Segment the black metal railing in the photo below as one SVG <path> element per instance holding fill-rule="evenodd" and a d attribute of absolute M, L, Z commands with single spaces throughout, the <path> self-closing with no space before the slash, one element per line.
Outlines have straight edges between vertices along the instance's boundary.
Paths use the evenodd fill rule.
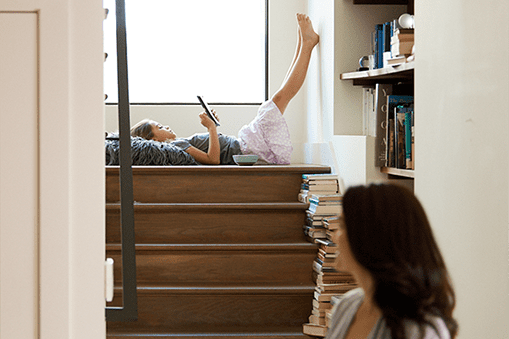
<path fill-rule="evenodd" d="M 127 61 L 126 26 L 125 7 L 125 0 L 116 0 L 116 23 L 117 45 L 118 101 L 119 136 L 120 176 L 121 230 L 122 292 L 123 301 L 121 307 L 106 307 L 106 321 L 133 321 L 138 319 L 135 245 L 133 183 L 131 152 L 130 121 Z"/>

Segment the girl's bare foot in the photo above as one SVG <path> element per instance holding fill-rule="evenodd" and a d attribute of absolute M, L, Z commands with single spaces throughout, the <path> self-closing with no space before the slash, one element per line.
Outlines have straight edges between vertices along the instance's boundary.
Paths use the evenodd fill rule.
<path fill-rule="evenodd" d="M 319 36 L 314 30 L 311 21 L 307 15 L 298 13 L 297 15 L 297 19 L 299 27 L 299 32 L 302 39 L 303 44 L 308 44 L 312 46 L 313 48 L 319 41 Z"/>

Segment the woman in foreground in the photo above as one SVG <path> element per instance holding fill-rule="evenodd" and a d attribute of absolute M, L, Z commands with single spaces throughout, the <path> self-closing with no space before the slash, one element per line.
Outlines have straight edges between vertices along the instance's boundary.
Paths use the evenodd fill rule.
<path fill-rule="evenodd" d="M 345 294 L 334 310 L 326 339 L 368 338 L 395 339 L 442 339 L 455 338 L 458 326 L 452 315 L 455 304 L 455 297 L 444 262 L 434 238 L 426 215 L 420 203 L 412 193 L 403 187 L 384 184 L 348 188 L 343 198 L 343 212 L 335 241 L 338 245 L 339 255 L 336 263 L 337 269 L 351 272 L 360 287 Z"/>
<path fill-rule="evenodd" d="M 204 112 L 199 115 L 202 125 L 207 128 L 208 133 L 194 135 L 188 138 L 179 138 L 169 127 L 152 120 L 142 120 L 131 129 L 131 135 L 151 140 L 170 142 L 192 156 L 198 162 L 202 164 L 234 164 L 233 155 L 242 154 L 254 154 L 259 156 L 259 163 L 280 164 L 290 164 L 292 146 L 287 125 L 283 115 L 288 104 L 301 88 L 305 79 L 313 48 L 318 44 L 319 37 L 313 28 L 309 17 L 303 14 L 297 14 L 298 36 L 296 52 L 287 74 L 280 88 L 271 99 L 262 104 L 255 119 L 239 131 L 238 138 L 232 136 L 218 135 L 215 124 Z"/>

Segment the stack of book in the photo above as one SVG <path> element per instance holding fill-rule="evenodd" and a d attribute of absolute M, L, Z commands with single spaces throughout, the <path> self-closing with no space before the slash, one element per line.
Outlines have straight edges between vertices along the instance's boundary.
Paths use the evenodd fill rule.
<path fill-rule="evenodd" d="M 329 325 L 329 320 L 333 311 L 333 307 L 339 296 L 356 287 L 353 277 L 349 273 L 340 271 L 336 269 L 338 257 L 337 245 L 333 241 L 339 228 L 339 215 L 330 215 L 332 216 L 323 217 L 321 221 L 324 229 L 325 237 L 314 240 L 319 246 L 318 252 L 313 265 L 313 279 L 316 285 L 314 293 L 312 314 L 309 316 L 308 323 L 303 325 L 303 332 L 308 335 L 323 337 L 325 336 Z"/>
<path fill-rule="evenodd" d="M 337 174 L 302 174 L 302 180 L 301 189 L 298 198 L 300 202 L 309 203 L 309 199 L 312 194 L 319 195 L 326 195 L 335 194 L 339 193 L 339 183 Z"/>
<path fill-rule="evenodd" d="M 387 144 L 385 153 L 386 155 L 386 166 L 401 169 L 415 169 L 414 159 L 415 155 L 414 134 L 414 97 L 406 95 L 387 95 L 387 121 L 386 140 Z"/>
<path fill-rule="evenodd" d="M 336 217 L 340 215 L 342 211 L 342 195 L 335 193 L 337 194 L 312 194 L 308 197 L 309 205 L 305 215 L 307 215 L 306 222 L 303 226 L 304 232 L 310 242 L 315 242 L 319 239 L 327 239 L 327 230 L 324 226 L 324 219 L 331 217 Z"/>
<path fill-rule="evenodd" d="M 413 55 L 414 37 L 414 29 L 407 29 L 399 28 L 394 31 L 393 37 L 392 35 L 391 40 L 391 48 L 390 46 L 391 54 L 391 59 L 387 61 L 389 65 L 395 66 L 406 62 L 409 56 Z"/>

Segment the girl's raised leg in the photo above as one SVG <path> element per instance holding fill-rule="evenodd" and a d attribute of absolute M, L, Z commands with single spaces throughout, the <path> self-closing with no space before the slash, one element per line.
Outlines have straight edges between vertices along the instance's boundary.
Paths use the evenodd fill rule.
<path fill-rule="evenodd" d="M 308 16 L 301 14 L 297 14 L 297 19 L 299 27 L 300 37 L 301 37 L 298 42 L 296 54 L 289 71 L 279 90 L 273 95 L 272 100 L 278 107 L 282 114 L 284 113 L 288 104 L 294 96 L 298 93 L 304 82 L 307 72 L 312 51 L 314 47 L 319 41 L 319 36 L 313 29 L 311 21 Z"/>

